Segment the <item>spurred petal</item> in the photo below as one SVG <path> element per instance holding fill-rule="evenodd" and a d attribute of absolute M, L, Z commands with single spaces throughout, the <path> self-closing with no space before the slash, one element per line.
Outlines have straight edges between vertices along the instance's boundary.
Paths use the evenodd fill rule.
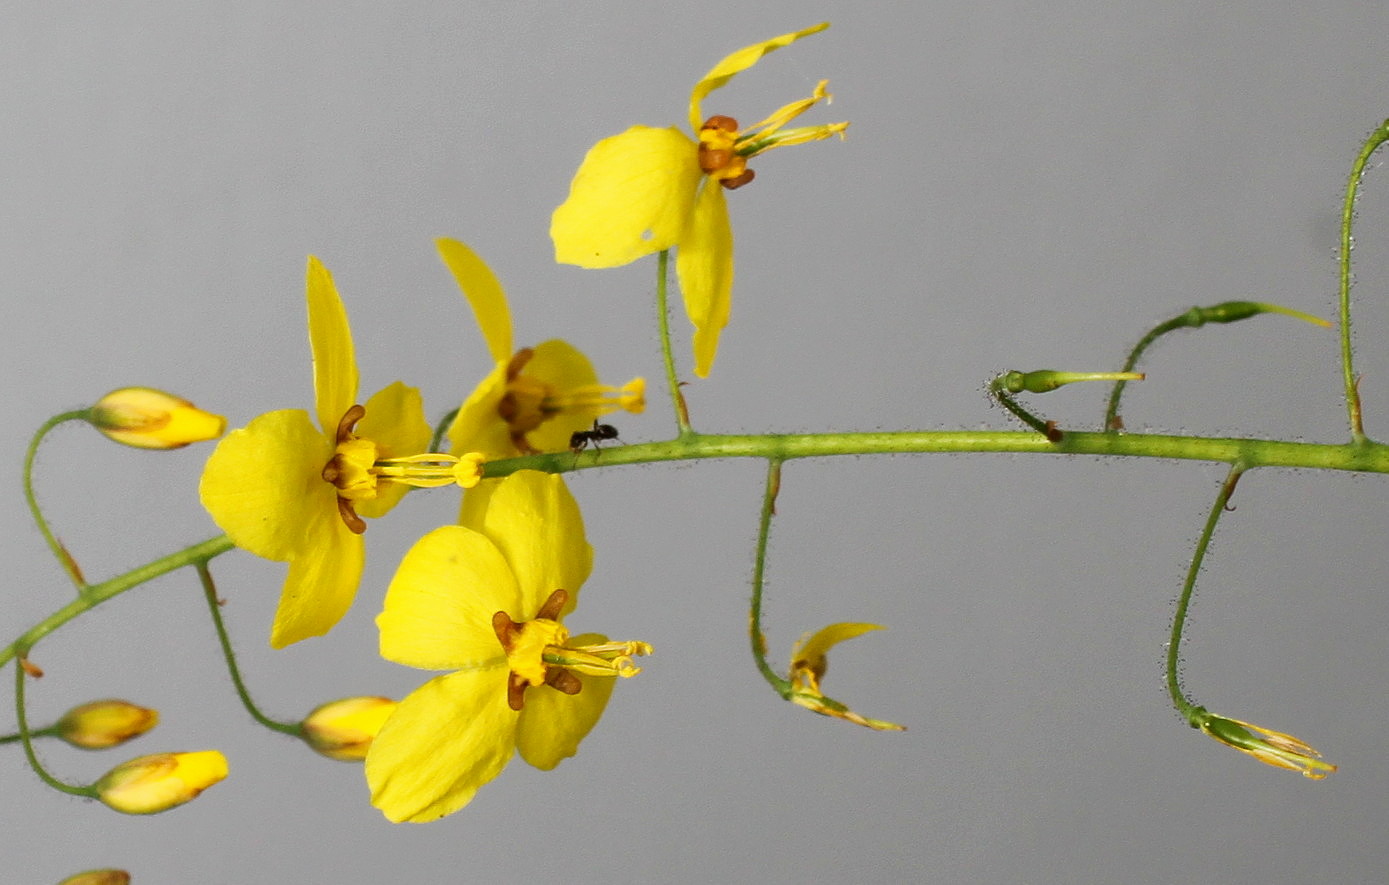
<path fill-rule="evenodd" d="M 484 509 L 464 506 L 463 511 L 468 526 L 482 532 L 500 549 L 516 579 L 521 596 L 521 619 L 530 620 L 555 589 L 568 591 L 568 599 L 562 615 L 572 611 L 577 603 L 578 590 L 591 571 L 592 549 L 587 542 L 578 506 L 560 476 L 522 469 L 505 478 L 489 491 Z"/>
<path fill-rule="evenodd" d="M 244 428 L 233 431 L 220 442 L 206 463 L 199 487 L 201 501 L 219 527 L 241 548 L 275 561 L 290 559 L 315 541 L 306 530 L 324 510 L 336 517 L 336 490 L 320 477 L 324 466 L 332 456 L 333 444 L 315 428 L 302 410 L 282 410 L 261 415 Z"/>
<path fill-rule="evenodd" d="M 500 550 L 484 535 L 463 526 L 443 526 L 422 537 L 404 557 L 386 593 L 383 610 L 376 620 L 380 633 L 380 654 L 389 660 L 424 669 L 451 669 L 488 664 L 505 665 L 505 654 L 491 625 L 494 613 L 504 610 L 515 621 L 527 620 L 535 614 L 522 608 L 516 581 Z"/>
<path fill-rule="evenodd" d="M 371 397 L 365 404 L 366 414 L 358 423 L 355 432 L 358 437 L 368 439 L 377 445 L 378 459 L 415 455 L 427 452 L 431 436 L 431 429 L 425 418 L 421 395 L 417 389 L 395 381 Z M 355 510 L 361 517 L 378 518 L 395 506 L 408 490 L 406 485 L 386 482 L 379 485 L 377 498 L 355 501 Z"/>
<path fill-rule="evenodd" d="M 716 181 L 706 180 L 699 193 L 690 224 L 676 251 L 677 274 L 688 317 L 695 328 L 693 343 L 696 376 L 707 377 L 716 355 L 720 333 L 729 320 L 733 279 L 733 236 L 723 189 Z"/>
<path fill-rule="evenodd" d="M 441 258 L 452 273 L 457 283 L 473 309 L 478 324 L 494 361 L 503 364 L 511 358 L 513 351 L 513 325 L 505 294 L 498 280 L 483 260 L 464 243 L 453 239 L 441 238 L 435 241 Z"/>
<path fill-rule="evenodd" d="M 618 678 L 575 674 L 582 684 L 579 694 L 569 695 L 545 685 L 528 688 L 516 735 L 517 750 L 526 762 L 541 770 L 552 770 L 564 759 L 576 755 L 579 744 L 599 720 Z M 597 634 L 584 634 L 570 639 L 569 645 L 578 646 L 607 642 L 607 637 Z"/>
<path fill-rule="evenodd" d="M 364 564 L 365 546 L 361 535 L 352 533 L 340 519 L 335 504 L 332 510 L 314 514 L 314 521 L 302 527 L 307 544 L 305 551 L 291 560 L 272 628 L 270 643 L 273 648 L 281 648 L 310 637 L 326 634 L 341 618 L 350 606 L 359 584 Z"/>
<path fill-rule="evenodd" d="M 815 674 L 817 679 L 822 677 L 827 668 L 827 653 L 836 644 L 876 630 L 884 629 L 881 625 L 857 622 L 842 622 L 829 625 L 797 643 L 792 652 L 791 668 L 792 672 L 807 670 Z"/>
<path fill-rule="evenodd" d="M 307 287 L 308 325 L 312 353 L 316 410 L 320 425 L 325 433 L 334 433 L 343 415 L 355 402 L 358 385 L 358 374 L 346 312 L 329 272 L 315 256 L 308 257 Z"/>
<path fill-rule="evenodd" d="M 798 31 L 786 34 L 742 48 L 721 60 L 697 83 L 692 91 L 690 105 L 690 123 L 692 131 L 698 132 L 705 119 L 701 110 L 701 102 L 709 94 L 725 85 L 738 73 L 754 65 L 765 55 L 809 35 L 825 30 L 830 24 L 826 22 Z"/>
<path fill-rule="evenodd" d="M 599 384 L 598 377 L 588 357 L 564 340 L 552 339 L 533 347 L 534 356 L 525 368 L 525 375 L 546 383 L 559 392 Z M 569 442 L 573 431 L 589 429 L 600 413 L 595 409 L 568 409 L 553 416 L 527 435 L 529 443 L 541 452 L 562 451 L 569 448 Z"/>
<path fill-rule="evenodd" d="M 697 160 L 698 144 L 674 127 L 661 129 L 635 125 L 621 134 L 600 140 L 588 153 L 573 180 L 568 198 L 554 211 L 550 230 L 557 261 L 587 268 L 616 267 L 675 245 L 683 234 L 701 173 Z"/>
<path fill-rule="evenodd" d="M 479 787 L 497 776 L 513 754 L 517 715 L 507 704 L 507 669 L 504 665 L 491 669 L 462 671 L 434 678 L 404 699 L 376 737 L 366 758 L 365 771 L 374 804 L 392 822 L 427 822 L 450 814 L 468 803 Z"/>

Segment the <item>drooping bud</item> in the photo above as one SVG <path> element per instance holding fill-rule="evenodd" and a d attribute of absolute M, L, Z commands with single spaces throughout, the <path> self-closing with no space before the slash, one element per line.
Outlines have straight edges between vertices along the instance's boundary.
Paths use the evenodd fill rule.
<path fill-rule="evenodd" d="M 221 436 L 225 429 L 225 419 L 197 408 L 191 402 L 153 388 L 131 387 L 115 390 L 101 398 L 86 414 L 87 420 L 110 439 L 132 447 L 158 449 L 174 449 L 196 442 L 214 439 Z"/>
<path fill-rule="evenodd" d="M 113 768 L 94 785 L 99 799 L 114 810 L 128 814 L 152 814 L 168 810 L 196 798 L 202 791 L 224 779 L 229 771 L 226 759 L 218 750 L 147 755 L 135 758 Z"/>
<path fill-rule="evenodd" d="M 129 885 L 131 880 L 128 872 L 123 870 L 109 868 L 91 870 L 76 874 L 61 881 L 58 885 Z"/>
<path fill-rule="evenodd" d="M 360 761 L 364 759 L 376 735 L 397 706 L 396 701 L 383 697 L 352 697 L 329 702 L 314 709 L 301 723 L 301 738 L 315 751 L 327 757 L 344 761 Z"/>
<path fill-rule="evenodd" d="M 159 716 L 157 710 L 141 707 L 121 699 L 106 699 L 85 704 L 72 708 L 54 726 L 56 735 L 69 744 L 86 749 L 102 749 L 112 747 L 145 733 L 158 724 Z"/>

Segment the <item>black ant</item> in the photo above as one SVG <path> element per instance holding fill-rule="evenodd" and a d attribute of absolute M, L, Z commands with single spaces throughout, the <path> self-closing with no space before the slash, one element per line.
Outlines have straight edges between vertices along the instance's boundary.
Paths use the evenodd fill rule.
<path fill-rule="evenodd" d="M 599 442 L 618 439 L 618 430 L 611 424 L 601 424 L 595 419 L 591 430 L 576 431 L 571 434 L 569 445 L 571 451 L 576 455 L 580 453 L 590 444 L 594 445 L 595 450 L 600 449 Z"/>

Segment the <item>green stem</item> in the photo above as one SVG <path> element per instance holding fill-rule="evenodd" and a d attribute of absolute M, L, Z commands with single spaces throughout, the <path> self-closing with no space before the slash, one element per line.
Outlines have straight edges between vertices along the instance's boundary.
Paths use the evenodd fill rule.
<path fill-rule="evenodd" d="M 1365 438 L 1357 378 L 1353 367 L 1350 306 L 1352 230 L 1355 207 L 1365 167 L 1370 157 L 1385 141 L 1389 141 L 1389 119 L 1370 133 L 1353 165 L 1348 181 L 1342 215 L 1339 262 L 1339 307 L 1341 360 L 1350 428 L 1353 442 L 1363 442 Z"/>
<path fill-rule="evenodd" d="M 79 591 L 83 591 L 87 586 L 78 566 L 50 529 L 38 503 L 32 481 L 33 466 L 39 446 L 48 433 L 60 424 L 70 421 L 86 420 L 90 410 L 82 410 L 62 413 L 47 420 L 35 433 L 26 452 L 23 470 L 23 491 L 33 519 L 51 550 Z"/>
<path fill-rule="evenodd" d="M 749 622 L 749 636 L 753 658 L 763 677 L 783 699 L 790 697 L 791 683 L 777 674 L 767 661 L 767 651 L 765 638 L 762 628 L 762 605 L 766 556 L 772 517 L 775 512 L 775 502 L 779 491 L 782 461 L 778 459 L 770 459 L 761 510 L 752 581 Z"/>
<path fill-rule="evenodd" d="M 669 249 L 658 252 L 656 296 L 659 334 L 668 390 L 671 397 L 676 419 L 678 435 L 682 437 L 692 432 L 687 407 L 676 372 L 669 326 L 668 291 L 668 275 Z"/>
<path fill-rule="evenodd" d="M 54 789 L 67 794 L 94 798 L 97 794 L 93 787 L 69 784 L 58 779 L 48 772 L 40 762 L 34 750 L 27 721 L 25 691 L 26 669 L 22 666 L 15 666 L 15 699 L 16 713 L 20 736 L 28 763 L 41 780 Z M 21 654 L 27 654 L 27 646 Z"/>
<path fill-rule="evenodd" d="M 232 540 L 221 535 L 160 558 L 123 574 L 100 583 L 87 586 L 82 594 L 29 629 L 0 651 L 0 667 L 18 656 L 25 655 L 38 641 L 56 629 L 100 604 L 134 587 L 179 568 L 208 560 L 233 548 Z"/>
<path fill-rule="evenodd" d="M 693 433 L 671 441 L 606 447 L 600 452 L 542 454 L 492 461 L 484 465 L 485 478 L 502 477 L 526 468 L 553 473 L 637 463 L 745 457 L 784 460 L 792 458 L 872 454 L 990 452 L 1060 455 L 1099 455 L 1238 463 L 1247 468 L 1274 466 L 1389 473 L 1389 446 L 1372 442 L 1328 444 L 1253 439 L 1067 431 L 1062 441 L 1055 443 L 1032 431 L 967 431 L 963 430 L 804 434 L 712 435 Z"/>
<path fill-rule="evenodd" d="M 1208 718 L 1206 710 L 1191 703 L 1184 695 L 1179 682 L 1178 667 L 1183 630 L 1194 586 L 1215 528 L 1224 512 L 1243 471 L 1243 467 L 1237 464 L 1232 466 L 1211 509 L 1198 541 L 1174 614 L 1166 661 L 1166 677 L 1169 693 L 1176 708 L 1193 727 L 1199 727 Z"/>
<path fill-rule="evenodd" d="M 271 719 L 262 712 L 253 701 L 242 677 L 221 612 L 221 606 L 218 600 L 214 582 L 207 563 L 205 559 L 195 564 L 229 673 L 241 702 L 253 719 L 266 728 L 297 737 L 303 735 L 300 723 L 287 723 Z"/>

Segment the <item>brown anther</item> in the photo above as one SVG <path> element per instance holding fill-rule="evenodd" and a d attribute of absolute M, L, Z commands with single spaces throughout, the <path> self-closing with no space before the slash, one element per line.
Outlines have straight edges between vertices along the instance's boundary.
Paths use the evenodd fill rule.
<path fill-rule="evenodd" d="M 534 352 L 533 348 L 523 348 L 515 353 L 508 363 L 506 373 L 506 379 L 509 381 L 513 380 L 519 375 L 534 356 Z"/>
<path fill-rule="evenodd" d="M 353 405 L 342 417 L 339 423 L 336 434 L 336 442 L 341 443 L 351 440 L 355 424 L 365 416 L 365 408 L 360 405 Z"/>
<path fill-rule="evenodd" d="M 733 190 L 743 186 L 751 182 L 755 176 L 755 171 L 749 168 L 744 170 L 740 175 L 730 178 L 720 180 L 720 184 L 726 189 Z"/>
<path fill-rule="evenodd" d="M 508 707 L 514 711 L 519 712 L 523 709 L 525 691 L 529 684 L 526 680 L 514 672 L 510 672 L 508 681 L 507 692 Z"/>
<path fill-rule="evenodd" d="M 557 621 L 568 599 L 567 591 L 560 589 L 555 589 L 537 613 L 536 618 Z"/>
<path fill-rule="evenodd" d="M 340 496 L 336 499 L 340 517 L 348 529 L 355 534 L 363 534 L 366 529 L 366 524 L 355 512 L 352 502 Z"/>
<path fill-rule="evenodd" d="M 547 670 L 545 684 L 567 695 L 578 695 L 583 687 L 582 681 L 573 673 L 561 667 L 552 667 Z"/>
<path fill-rule="evenodd" d="M 708 174 L 721 170 L 730 164 L 734 157 L 734 152 L 726 148 L 710 148 L 707 144 L 701 143 L 698 150 L 698 160 L 701 171 Z"/>
<path fill-rule="evenodd" d="M 499 642 L 505 651 L 510 652 L 515 643 L 516 638 L 521 632 L 520 628 L 509 616 L 505 611 L 498 611 L 493 615 L 492 625 Z"/>
<path fill-rule="evenodd" d="M 701 127 L 701 131 L 709 129 L 719 130 L 728 133 L 736 133 L 738 129 L 738 125 L 736 119 L 725 115 L 715 115 L 708 118 Z"/>

